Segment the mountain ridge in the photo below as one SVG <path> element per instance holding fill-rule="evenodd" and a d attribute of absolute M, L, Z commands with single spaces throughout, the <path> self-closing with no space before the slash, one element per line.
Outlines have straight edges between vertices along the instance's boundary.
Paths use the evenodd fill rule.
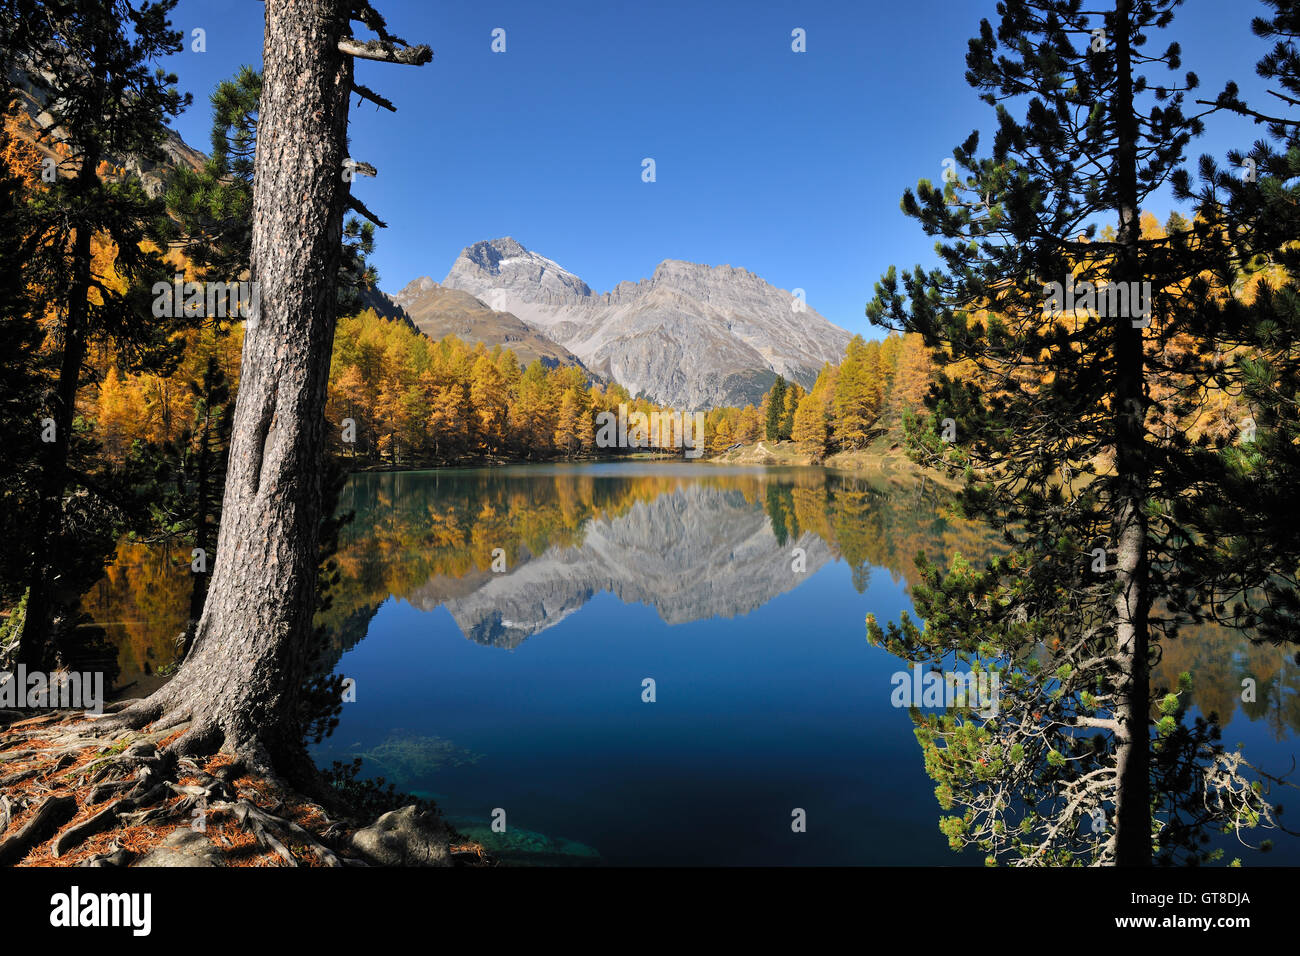
<path fill-rule="evenodd" d="M 748 270 L 727 264 L 715 266 L 674 259 L 662 260 L 648 279 L 621 282 L 608 292 L 596 293 L 579 277 L 508 236 L 474 243 L 462 250 L 441 285 L 468 292 L 494 310 L 509 313 L 580 358 L 586 366 L 659 403 L 685 407 L 758 403 L 778 373 L 809 388 L 824 363 L 838 361 L 851 335 L 805 305 L 801 297 L 775 287 Z"/>

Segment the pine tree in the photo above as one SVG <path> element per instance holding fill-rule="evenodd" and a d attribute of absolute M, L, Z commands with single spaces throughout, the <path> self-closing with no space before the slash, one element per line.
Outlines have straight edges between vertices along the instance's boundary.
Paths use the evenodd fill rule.
<path fill-rule="evenodd" d="M 96 419 L 99 429 L 102 453 L 110 460 L 119 463 L 124 463 L 132 440 L 132 433 L 145 422 L 145 410 L 132 383 L 125 381 L 114 364 L 109 369 L 100 383 Z"/>
<path fill-rule="evenodd" d="M 753 404 L 745 406 L 739 419 L 736 430 L 736 440 L 745 444 L 751 444 L 757 441 L 763 433 L 764 423 L 760 412 Z"/>
<path fill-rule="evenodd" d="M 432 57 L 428 46 L 411 46 L 388 33 L 383 19 L 369 4 L 314 0 L 267 0 L 265 14 L 263 90 L 259 104 L 251 265 L 261 291 L 257 322 L 245 336 L 215 568 L 193 648 L 175 677 L 156 693 L 109 719 L 106 727 L 139 727 L 159 719 L 188 727 L 170 749 L 176 753 L 211 752 L 223 747 L 253 768 L 274 767 L 284 774 L 311 780 L 315 773 L 304 748 L 304 732 L 319 724 L 320 709 L 339 699 L 328 678 L 312 679 L 313 649 L 321 639 L 312 622 L 333 572 L 318 570 L 338 527 L 330 517 L 339 478 L 327 455 L 324 414 L 333 349 L 344 212 L 350 208 L 369 215 L 350 191 L 347 139 L 349 101 L 354 92 L 375 100 L 379 95 L 353 82 L 353 57 L 420 66 Z M 378 38 L 364 43 L 352 35 L 351 19 L 360 19 Z"/>
<path fill-rule="evenodd" d="M 262 93 L 262 73 L 247 65 L 240 67 L 234 78 L 222 81 L 210 98 L 214 118 L 210 136 L 211 154 L 200 171 L 178 166 L 164 198 L 172 217 L 162 223 L 168 242 L 180 247 L 202 277 L 214 282 L 233 282 L 249 275 L 252 236 L 253 174 L 260 100 Z M 343 229 L 343 250 L 336 295 L 339 315 L 350 315 L 364 305 L 363 293 L 376 287 L 379 277 L 376 269 L 366 261 L 374 247 L 374 223 L 349 216 Z M 226 303 L 225 316 L 237 315 L 232 303 Z M 368 166 L 355 175 L 367 175 Z"/>
<path fill-rule="evenodd" d="M 210 97 L 213 115 L 210 139 L 212 152 L 201 169 L 196 171 L 182 164 L 176 169 L 164 199 L 172 216 L 166 224 L 168 242 L 181 247 L 198 274 L 222 283 L 247 277 L 252 235 L 252 189 L 258 103 L 261 95 L 261 73 L 245 65 L 232 80 L 223 80 Z M 236 312 L 227 306 L 224 313 L 230 317 Z"/>
<path fill-rule="evenodd" d="M 765 438 L 770 441 L 776 441 L 780 439 L 781 425 L 785 409 L 785 396 L 787 389 L 787 384 L 783 376 L 779 375 L 764 400 L 765 416 Z"/>
<path fill-rule="evenodd" d="M 1213 726 L 1183 726 L 1186 685 L 1168 689 L 1153 729 L 1150 665 L 1157 643 L 1187 619 L 1168 606 L 1185 600 L 1167 555 L 1184 543 L 1170 504 L 1190 490 L 1185 440 L 1149 429 L 1151 382 L 1182 375 L 1194 389 L 1202 369 L 1161 349 L 1176 334 L 1198 342 L 1188 356 L 1215 353 L 1204 306 L 1211 291 L 1201 272 L 1215 265 L 1218 224 L 1204 223 L 1191 235 L 1144 240 L 1139 219 L 1141 204 L 1175 169 L 1202 122 L 1184 115 L 1181 102 L 1197 78 L 1151 81 L 1138 72 L 1148 67 L 1180 69 L 1177 44 L 1156 55 L 1142 51 L 1154 32 L 1170 24 L 1176 0 L 1118 0 L 1100 17 L 1073 0 L 1004 0 L 997 28 L 984 20 L 967 56 L 968 80 L 999 113 L 992 156 L 979 159 L 977 133 L 953 151 L 958 175 L 938 189 L 925 180 L 903 197 L 903 211 L 942 239 L 940 269 L 905 274 L 901 295 L 894 269 L 882 279 L 867 312 L 872 321 L 923 335 L 938 362 L 967 363 L 974 372 L 944 370 L 929 408 L 954 429 L 912 429 L 910 441 L 918 457 L 968 477 L 961 505 L 1004 532 L 1010 552 L 980 571 L 956 559 L 946 573 L 922 561 L 924 582 L 913 594 L 924 632 L 909 619 L 889 628 L 889 646 L 919 661 L 938 661 L 952 653 L 1001 676 L 1001 710 L 996 720 L 965 712 L 915 720 L 942 807 L 956 812 L 941 824 L 954 847 L 978 846 L 996 860 L 1009 855 L 1028 865 L 1085 862 L 1127 865 L 1208 858 L 1196 830 L 1272 823 L 1272 809 L 1216 741 Z M 1097 234 L 1102 216 L 1116 224 L 1113 235 Z M 1011 106 L 1023 102 L 1024 120 L 1013 119 Z M 1075 282 L 1080 299 L 1061 294 Z M 872 619 L 872 639 L 886 637 Z"/>
<path fill-rule="evenodd" d="M 902 336 L 891 332 L 879 343 L 878 365 L 882 396 L 881 406 L 882 413 L 889 404 L 895 385 L 903 343 Z"/>
<path fill-rule="evenodd" d="M 440 461 L 454 461 L 469 454 L 471 441 L 469 397 L 465 388 L 457 383 L 439 388 L 431 404 L 429 427 L 434 443 L 434 457 Z"/>
<path fill-rule="evenodd" d="M 470 400 L 474 411 L 475 427 L 474 431 L 483 454 L 497 454 L 503 449 L 508 415 L 508 400 L 505 380 L 497 366 L 483 350 L 479 355 L 473 366 Z"/>
<path fill-rule="evenodd" d="M 179 510 L 184 517 L 180 530 L 190 538 L 192 547 L 191 574 L 188 624 L 179 641 L 179 657 L 183 659 L 188 652 L 201 616 L 211 571 L 206 565 L 215 555 L 233 414 L 233 399 L 230 384 L 216 356 L 210 354 L 201 376 L 188 384 L 195 400 L 192 426 L 181 436 L 178 455 L 177 482 L 180 492 Z M 195 570 L 193 561 L 201 557 L 203 570 Z"/>
<path fill-rule="evenodd" d="M 1245 103 L 1232 83 L 1208 106 L 1246 116 L 1265 126 L 1269 137 L 1246 153 L 1229 153 L 1230 169 L 1220 169 L 1208 155 L 1200 160 L 1201 188 L 1195 191 L 1187 174 L 1175 178 L 1176 194 L 1197 204 L 1198 223 L 1223 222 L 1221 274 L 1244 277 L 1205 309 L 1217 346 L 1211 375 L 1220 394 L 1236 396 L 1241 414 L 1232 416 L 1227 427 L 1196 448 L 1188 469 L 1202 476 L 1193 493 L 1176 500 L 1173 518 L 1208 546 L 1188 547 L 1178 557 L 1183 581 L 1194 598 L 1183 607 L 1189 614 L 1204 609 L 1215 622 L 1258 633 L 1277 643 L 1300 643 L 1300 521 L 1294 504 L 1300 487 L 1300 344 L 1300 253 L 1294 241 L 1300 230 L 1300 50 L 1300 6 L 1288 0 L 1266 0 L 1272 15 L 1252 20 L 1253 33 L 1274 43 L 1255 71 L 1272 86 L 1270 106 L 1255 109 Z M 1170 222 L 1170 233 L 1187 233 L 1194 225 L 1183 220 Z"/>
<path fill-rule="evenodd" d="M 331 396 L 335 403 L 330 418 L 339 424 L 338 434 L 341 447 L 349 457 L 368 456 L 373 451 L 371 437 L 373 431 L 367 411 L 372 407 L 367 401 L 365 385 L 358 365 L 352 364 L 331 380 Z M 343 441 L 343 422 L 348 420 L 352 423 L 351 441 Z"/>
<path fill-rule="evenodd" d="M 708 450 L 715 454 L 723 452 L 735 442 L 735 436 L 730 421 L 725 417 L 719 417 L 716 427 L 712 431 L 707 443 Z"/>
<path fill-rule="evenodd" d="M 0 271 L 0 368 L 0 439 L 5 451 L 0 457 L 0 533 L 6 545 L 0 549 L 0 605 L 15 609 L 29 585 L 30 557 L 42 545 L 35 533 L 32 516 L 38 506 L 42 444 L 32 398 L 41 393 L 48 373 L 39 348 L 41 340 L 28 242 L 36 232 L 30 222 L 25 192 L 36 187 L 39 165 L 35 151 L 14 141 L 7 116 L 0 126 L 0 261 L 6 265 Z M 22 631 L 22 612 L 16 609 L 9 623 L 0 626 L 0 662 L 10 658 Z M 0 106 L 8 106 L 11 91 L 5 53 L 12 46 L 0 43 Z"/>
<path fill-rule="evenodd" d="M 795 413 L 800 402 L 806 395 L 806 391 L 797 383 L 793 382 L 788 384 L 783 401 L 783 408 L 779 424 L 778 436 L 780 440 L 790 440 L 793 432 Z"/>
<path fill-rule="evenodd" d="M 110 160 L 160 161 L 165 120 L 180 113 L 189 100 L 175 89 L 176 77 L 155 68 L 156 61 L 181 49 L 181 36 L 166 19 L 176 1 L 81 4 L 14 0 L 6 38 L 14 67 L 25 72 L 53 121 L 48 131 L 64 149 L 56 181 L 28 196 L 29 274 L 56 323 L 57 372 L 54 386 L 32 410 L 32 428 L 40 431 L 42 418 L 52 423 L 51 440 L 43 445 L 39 471 L 39 502 L 30 520 L 38 546 L 30 553 L 25 622 L 13 653 L 30 664 L 44 666 L 57 662 L 79 596 L 99 574 L 116 532 L 104 519 L 115 504 L 97 500 L 100 483 L 81 478 L 92 470 L 93 438 L 77 427 L 76 412 L 92 341 L 106 339 L 139 367 L 165 367 L 180 357 L 168 341 L 172 327 L 151 317 L 151 286 L 166 274 L 160 256 L 151 249 L 162 208 L 136 180 L 107 178 Z"/>

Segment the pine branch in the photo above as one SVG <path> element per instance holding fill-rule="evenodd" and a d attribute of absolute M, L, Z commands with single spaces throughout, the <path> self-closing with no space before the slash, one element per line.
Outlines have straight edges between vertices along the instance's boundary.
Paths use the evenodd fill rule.
<path fill-rule="evenodd" d="M 1197 99 L 1195 102 L 1199 105 L 1205 105 L 1211 107 L 1204 115 L 1223 109 L 1254 119 L 1256 123 L 1263 123 L 1290 126 L 1300 125 L 1300 121 L 1278 117 L 1251 109 L 1239 102 L 1226 102 Z"/>

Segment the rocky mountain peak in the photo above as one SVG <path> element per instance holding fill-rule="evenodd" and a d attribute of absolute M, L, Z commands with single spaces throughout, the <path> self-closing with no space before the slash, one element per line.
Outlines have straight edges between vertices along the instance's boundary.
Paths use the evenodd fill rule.
<path fill-rule="evenodd" d="M 445 287 L 462 289 L 478 296 L 495 308 L 500 308 L 490 295 L 484 297 L 481 293 L 497 286 L 510 288 L 533 297 L 530 301 L 546 301 L 553 298 L 581 298 L 591 296 L 592 292 L 586 283 L 554 262 L 528 249 L 510 236 L 496 239 L 477 242 L 463 250 L 443 282 Z"/>
<path fill-rule="evenodd" d="M 776 288 L 748 270 L 727 265 L 712 266 L 675 259 L 662 260 L 649 279 L 618 283 L 611 292 L 596 296 L 585 282 L 557 264 L 508 237 L 473 244 L 462 251 L 441 286 L 471 294 L 491 309 L 508 313 L 578 356 L 586 367 L 660 403 L 687 409 L 759 402 L 778 373 L 809 387 L 824 363 L 839 361 L 850 336 L 786 291 Z"/>
<path fill-rule="evenodd" d="M 494 274 L 498 273 L 500 263 L 503 259 L 520 258 L 528 256 L 528 250 L 510 236 L 502 238 L 476 242 L 463 251 L 462 255 L 478 266 Z"/>
<path fill-rule="evenodd" d="M 427 276 L 423 276 L 408 282 L 401 290 L 391 297 L 396 303 L 404 307 L 424 293 L 440 288 L 438 283 Z"/>

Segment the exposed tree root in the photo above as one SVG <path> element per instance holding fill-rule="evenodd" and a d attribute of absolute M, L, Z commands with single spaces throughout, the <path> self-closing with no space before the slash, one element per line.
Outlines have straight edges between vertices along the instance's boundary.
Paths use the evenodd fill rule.
<path fill-rule="evenodd" d="M 120 799 L 82 823 L 64 830 L 54 842 L 53 851 L 55 857 L 63 855 L 84 843 L 88 838 L 111 828 L 117 824 L 119 816 L 128 808 L 134 805 L 134 801 L 129 797 Z"/>
<path fill-rule="evenodd" d="M 0 843 L 0 866 L 12 865 L 25 856 L 36 846 L 51 837 L 75 815 L 77 806 L 76 799 L 68 794 L 46 798 L 23 828 L 17 833 Z"/>
<path fill-rule="evenodd" d="M 167 713 L 151 699 L 94 719 L 74 712 L 11 720 L 0 731 L 0 865 L 123 866 L 138 862 L 183 827 L 205 833 L 219 866 L 321 866 L 366 865 L 348 854 L 351 833 L 372 821 L 352 820 L 341 806 L 334 817 L 321 804 L 276 776 L 266 752 L 254 740 L 237 747 L 210 726 L 197 724 L 193 713 Z M 481 853 L 456 852 L 458 864 L 487 865 Z"/>

